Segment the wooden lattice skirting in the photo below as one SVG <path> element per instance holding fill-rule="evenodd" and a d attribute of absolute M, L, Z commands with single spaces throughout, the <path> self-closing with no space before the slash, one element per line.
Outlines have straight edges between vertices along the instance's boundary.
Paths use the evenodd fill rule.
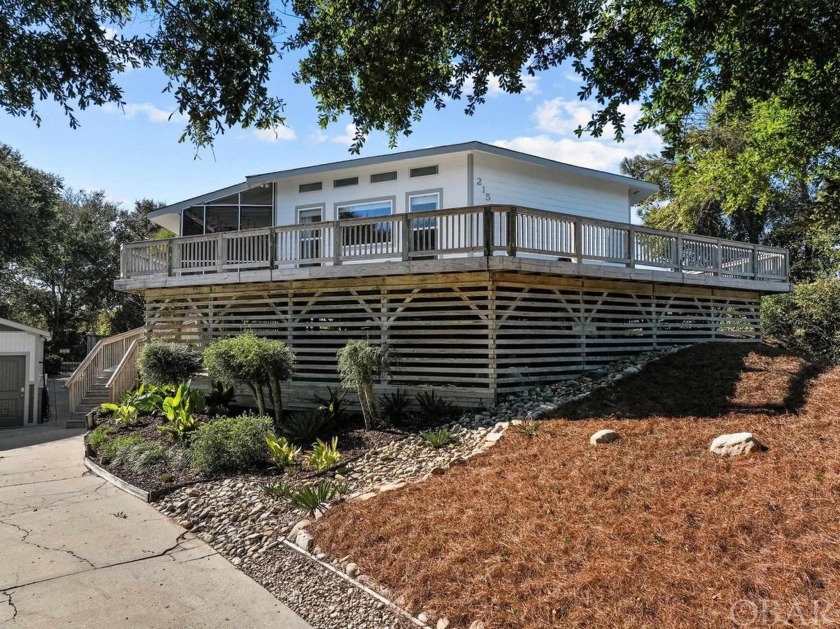
<path fill-rule="evenodd" d="M 639 282 L 572 278 L 546 274 L 484 271 L 478 272 L 280 282 L 149 290 L 145 292 L 147 336 L 203 345 L 212 340 L 250 329 L 260 335 L 279 338 L 293 347 L 298 358 L 298 372 L 283 394 L 291 408 L 309 405 L 313 394 L 338 385 L 335 352 L 350 338 L 363 338 L 375 343 L 388 343 L 399 356 L 399 365 L 380 392 L 401 388 L 414 391 L 433 386 L 441 395 L 467 403 L 492 402 L 498 395 L 595 369 L 622 356 L 665 346 L 691 344 L 715 340 L 746 341 L 760 340 L 759 293 Z"/>

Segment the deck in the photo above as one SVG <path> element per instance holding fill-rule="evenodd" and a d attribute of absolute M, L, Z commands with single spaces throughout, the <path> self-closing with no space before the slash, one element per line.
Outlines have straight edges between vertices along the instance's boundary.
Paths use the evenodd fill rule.
<path fill-rule="evenodd" d="M 427 212 L 311 223 L 126 244 L 121 252 L 121 278 L 114 283 L 118 290 L 141 292 L 151 289 L 229 284 L 434 273 L 451 273 L 487 270 L 523 271 L 595 279 L 607 279 L 732 289 L 770 293 L 789 291 L 788 252 L 782 249 L 527 208 L 504 206 L 478 206 Z"/>

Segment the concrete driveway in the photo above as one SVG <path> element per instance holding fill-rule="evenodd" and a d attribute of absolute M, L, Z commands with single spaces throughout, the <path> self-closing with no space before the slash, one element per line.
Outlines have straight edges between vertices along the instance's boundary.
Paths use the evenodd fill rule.
<path fill-rule="evenodd" d="M 83 464 L 81 432 L 52 427 L 0 430 L 0 627 L 142 627 L 146 628 L 251 627 L 308 628 L 308 624 L 208 546 L 149 506 L 85 471 Z"/>

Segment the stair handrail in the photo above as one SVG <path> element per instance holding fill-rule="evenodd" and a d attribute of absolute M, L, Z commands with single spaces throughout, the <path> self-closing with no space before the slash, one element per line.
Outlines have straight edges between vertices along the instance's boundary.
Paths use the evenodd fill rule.
<path fill-rule="evenodd" d="M 131 386 L 126 385 L 127 382 L 134 383 L 138 375 L 138 371 L 136 365 L 136 358 L 145 341 L 142 336 L 139 338 L 135 338 L 132 342 L 119 364 L 115 367 L 114 371 L 106 384 L 109 394 L 110 401 L 116 403 L 124 391 Z"/>
<path fill-rule="evenodd" d="M 78 412 L 85 395 L 91 390 L 99 372 L 114 365 L 103 365 L 104 353 L 120 342 L 124 345 L 122 351 L 116 350 L 111 359 L 114 363 L 119 363 L 128 350 L 127 343 L 143 337 L 145 329 L 141 327 L 108 337 L 97 342 L 95 346 L 66 381 L 65 386 L 68 390 L 70 413 Z"/>

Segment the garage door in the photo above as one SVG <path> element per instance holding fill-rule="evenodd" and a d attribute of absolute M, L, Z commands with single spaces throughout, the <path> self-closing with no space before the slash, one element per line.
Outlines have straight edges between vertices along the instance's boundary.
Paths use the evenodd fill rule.
<path fill-rule="evenodd" d="M 20 426 L 24 425 L 24 395 L 26 382 L 25 377 L 25 356 L 0 356 L 0 427 Z"/>

